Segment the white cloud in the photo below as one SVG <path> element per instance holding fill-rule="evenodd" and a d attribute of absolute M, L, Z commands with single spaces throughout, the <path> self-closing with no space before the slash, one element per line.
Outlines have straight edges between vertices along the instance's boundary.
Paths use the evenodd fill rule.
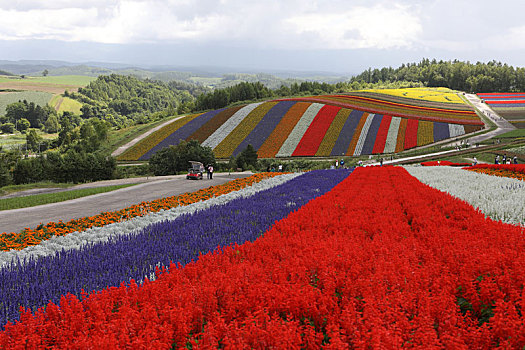
<path fill-rule="evenodd" d="M 507 51 L 521 50 L 525 49 L 525 25 L 518 26 L 512 27 L 501 33 L 495 33 L 484 38 L 482 47 L 485 49 L 500 50 L 509 50 Z"/>
<path fill-rule="evenodd" d="M 339 13 L 314 13 L 298 15 L 285 20 L 294 27 L 297 33 L 308 36 L 313 40 L 312 44 L 320 48 L 340 48 L 344 49 L 367 48 L 388 48 L 411 47 L 423 30 L 417 13 L 411 13 L 410 8 L 401 6 L 387 7 L 380 4 L 372 7 L 358 7 Z"/>
<path fill-rule="evenodd" d="M 395 5 L 354 6 L 345 2 L 330 1 L 270 0 L 265 1 L 245 0 L 97 0 L 85 1 L 54 0 L 10 1 L 8 5 L 0 5 L 0 39 L 7 40 L 30 39 L 47 39 L 69 41 L 84 41 L 104 43 L 131 43 L 172 41 L 213 42 L 217 41 L 230 42 L 233 47 L 237 42 L 265 48 L 361 48 L 410 47 L 422 30 L 417 15 L 410 7 Z"/>

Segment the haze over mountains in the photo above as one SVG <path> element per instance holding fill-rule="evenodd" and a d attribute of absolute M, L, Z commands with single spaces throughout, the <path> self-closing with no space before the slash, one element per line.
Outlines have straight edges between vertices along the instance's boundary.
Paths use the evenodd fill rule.
<path fill-rule="evenodd" d="M 141 77 L 166 81 L 171 80 L 182 80 L 196 82 L 193 78 L 229 78 L 238 77 L 243 74 L 246 81 L 254 81 L 275 80 L 274 84 L 269 84 L 279 86 L 278 82 L 283 82 L 288 79 L 295 80 L 311 80 L 330 83 L 348 80 L 352 74 L 341 74 L 333 72 L 319 71 L 284 70 L 260 70 L 224 67 L 220 66 L 188 66 L 166 65 L 134 65 L 121 63 L 99 62 L 72 62 L 56 60 L 21 60 L 17 61 L 7 60 L 0 60 L 0 69 L 17 75 L 41 75 L 44 70 L 48 70 L 49 75 L 81 75 L 94 76 L 105 75 L 114 73 L 126 75 L 130 74 Z M 253 79 L 248 78 L 253 75 Z"/>

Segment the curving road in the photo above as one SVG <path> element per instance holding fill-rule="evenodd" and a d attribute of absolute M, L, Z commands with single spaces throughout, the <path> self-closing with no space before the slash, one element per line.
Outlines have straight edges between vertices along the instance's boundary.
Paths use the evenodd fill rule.
<path fill-rule="evenodd" d="M 40 223 L 57 222 L 61 220 L 65 222 L 77 218 L 96 215 L 102 212 L 119 210 L 144 201 L 148 201 L 195 191 L 207 187 L 226 183 L 236 178 L 242 178 L 250 176 L 252 172 L 242 173 L 215 173 L 212 180 L 186 180 L 185 175 L 168 176 L 149 178 L 146 182 L 130 187 L 110 192 L 93 195 L 63 202 L 49 204 L 28 208 L 0 211 L 0 232 L 21 232 L 25 227 L 36 228 Z M 119 180 L 112 180 L 113 184 Z"/>

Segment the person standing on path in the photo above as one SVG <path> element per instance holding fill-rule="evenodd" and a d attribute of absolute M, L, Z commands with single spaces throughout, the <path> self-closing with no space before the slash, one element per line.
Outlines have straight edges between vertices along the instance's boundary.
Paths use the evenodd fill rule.
<path fill-rule="evenodd" d="M 213 179 L 213 170 L 214 170 L 212 165 L 209 165 L 208 169 L 209 173 L 209 179 Z"/>
<path fill-rule="evenodd" d="M 208 179 L 210 179 L 210 166 L 212 166 L 208 164 L 206 168 L 207 178 Z"/>

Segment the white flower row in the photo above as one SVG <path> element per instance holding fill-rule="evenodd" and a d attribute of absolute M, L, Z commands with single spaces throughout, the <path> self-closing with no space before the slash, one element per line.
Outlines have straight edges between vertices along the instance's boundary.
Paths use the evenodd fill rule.
<path fill-rule="evenodd" d="M 509 149 L 510 152 L 521 154 L 525 154 L 525 146 L 520 146 L 522 147 L 517 147 Z"/>
<path fill-rule="evenodd" d="M 469 203 L 473 206 L 480 209 L 484 214 L 494 220 L 512 224 L 518 224 L 525 225 L 525 182 L 516 179 L 504 177 L 499 177 L 456 168 L 443 166 L 431 167 L 420 167 L 408 166 L 405 167 L 410 174 L 422 182 L 442 191 L 446 192 Z"/>
<path fill-rule="evenodd" d="M 207 139 L 202 142 L 202 146 L 207 146 L 213 149 L 217 147 L 242 121 L 257 107 L 263 103 L 261 102 L 257 103 L 253 103 L 245 106 L 240 109 L 235 113 L 211 135 Z"/>
<path fill-rule="evenodd" d="M 465 134 L 465 130 L 463 125 L 458 124 L 454 124 L 450 123 L 449 126 L 449 130 L 450 138 L 456 137 Z"/>
<path fill-rule="evenodd" d="M 371 125 L 374 118 L 375 114 L 369 114 L 364 124 L 358 139 L 353 155 L 356 156 L 361 155 L 362 150 Z"/>
<path fill-rule="evenodd" d="M 394 153 L 396 148 L 397 140 L 401 118 L 397 117 L 392 117 L 391 122 L 389 127 L 385 144 L 384 153 Z"/>
<path fill-rule="evenodd" d="M 277 153 L 275 157 L 290 157 L 296 148 L 309 127 L 320 110 L 325 104 L 312 103 L 306 110 L 297 123 Z"/>
<path fill-rule="evenodd" d="M 121 222 L 110 224 L 103 227 L 94 227 L 84 231 L 71 233 L 64 236 L 54 236 L 48 240 L 43 241 L 37 245 L 28 247 L 19 251 L 13 250 L 0 252 L 0 268 L 11 262 L 17 262 L 18 260 L 22 263 L 29 259 L 35 259 L 46 256 L 52 255 L 63 250 L 79 249 L 83 246 L 94 243 L 107 241 L 114 237 L 121 235 L 131 234 L 151 224 L 166 220 L 172 220 L 181 215 L 193 213 L 197 211 L 207 209 L 213 206 L 224 204 L 234 199 L 251 196 L 261 191 L 275 187 L 303 174 L 301 173 L 279 175 L 266 179 L 240 190 L 232 192 L 203 201 L 184 206 L 176 207 L 168 210 L 164 210 Z"/>

